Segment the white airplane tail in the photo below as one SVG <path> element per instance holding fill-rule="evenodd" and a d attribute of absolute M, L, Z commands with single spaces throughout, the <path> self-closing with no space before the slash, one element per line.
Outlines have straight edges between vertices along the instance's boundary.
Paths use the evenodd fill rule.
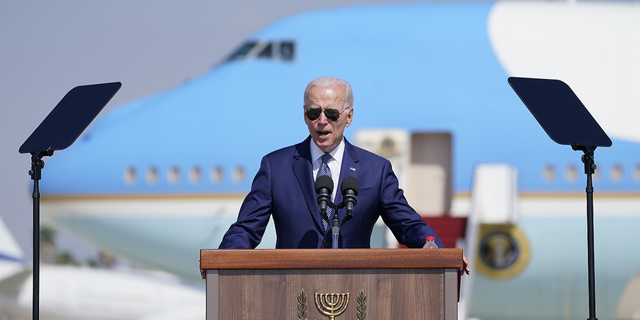
<path fill-rule="evenodd" d="M 18 299 L 19 295 L 25 284 L 32 277 L 32 269 L 25 266 L 24 259 L 24 254 L 0 216 L 0 319 L 25 318 L 29 315 L 28 310 L 20 310 Z"/>
<path fill-rule="evenodd" d="M 6 278 L 13 275 L 24 268 L 24 254 L 5 224 L 0 217 L 0 284 Z"/>
<path fill-rule="evenodd" d="M 511 165 L 503 164 L 481 164 L 475 167 L 472 191 L 472 202 L 471 211 L 467 217 L 466 240 L 464 252 L 472 269 L 471 275 L 462 277 L 458 316 L 458 320 L 467 320 L 472 302 L 473 279 L 476 271 L 474 269 L 477 252 L 480 225 L 486 223 L 515 223 L 516 217 L 517 189 L 517 169 Z"/>

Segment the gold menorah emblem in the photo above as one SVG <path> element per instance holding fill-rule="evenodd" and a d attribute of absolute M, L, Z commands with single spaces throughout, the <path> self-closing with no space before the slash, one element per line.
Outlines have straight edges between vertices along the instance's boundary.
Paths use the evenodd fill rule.
<path fill-rule="evenodd" d="M 316 306 L 321 313 L 329 317 L 330 320 L 335 320 L 335 317 L 343 313 L 346 309 L 348 305 L 349 301 L 349 293 L 344 293 L 340 294 L 334 293 L 329 293 L 325 294 L 315 293 L 315 302 Z"/>

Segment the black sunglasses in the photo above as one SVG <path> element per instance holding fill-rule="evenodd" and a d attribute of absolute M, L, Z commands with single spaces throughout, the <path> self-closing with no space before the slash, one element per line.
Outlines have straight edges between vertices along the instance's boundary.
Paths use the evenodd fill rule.
<path fill-rule="evenodd" d="M 308 108 L 305 113 L 307 118 L 311 121 L 313 121 L 319 118 L 322 111 L 320 108 Z M 327 118 L 328 119 L 332 121 L 337 121 L 339 118 L 342 111 L 338 111 L 337 109 L 326 109 L 325 108 L 324 113 Z"/>

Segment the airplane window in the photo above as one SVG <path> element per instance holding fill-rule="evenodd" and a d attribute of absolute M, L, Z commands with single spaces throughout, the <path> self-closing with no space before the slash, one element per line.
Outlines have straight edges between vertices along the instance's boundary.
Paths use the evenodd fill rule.
<path fill-rule="evenodd" d="M 280 55 L 281 59 L 286 61 L 290 61 L 294 60 L 294 43 L 292 42 L 283 42 L 281 43 L 280 44 Z"/>
<path fill-rule="evenodd" d="M 272 56 L 272 45 L 270 42 L 258 55 L 259 58 L 271 58 Z"/>
<path fill-rule="evenodd" d="M 640 164 L 639 164 L 635 166 L 634 171 L 634 181 L 639 182 L 640 180 Z"/>
<path fill-rule="evenodd" d="M 611 172 L 611 180 L 614 182 L 621 182 L 623 178 L 623 169 L 621 165 L 617 164 L 613 166 Z"/>
<path fill-rule="evenodd" d="M 244 168 L 239 166 L 237 167 L 236 167 L 233 173 L 233 181 L 236 183 L 241 183 L 244 179 L 245 174 L 244 173 Z"/>
<path fill-rule="evenodd" d="M 179 182 L 180 178 L 180 171 L 178 167 L 173 167 L 169 170 L 167 178 L 169 183 L 171 184 L 175 184 Z"/>
<path fill-rule="evenodd" d="M 248 42 L 244 44 L 230 56 L 227 60 L 228 61 L 236 60 L 239 59 L 243 59 L 257 44 L 257 42 Z"/>
<path fill-rule="evenodd" d="M 158 170 L 154 167 L 152 167 L 148 169 L 145 175 L 146 182 L 149 184 L 156 184 L 158 180 Z"/>
<path fill-rule="evenodd" d="M 210 173 L 210 179 L 212 183 L 216 184 L 221 182 L 223 178 L 223 171 L 221 167 L 216 167 L 212 169 Z"/>
<path fill-rule="evenodd" d="M 190 172 L 189 175 L 189 179 L 190 183 L 195 184 L 200 183 L 202 174 L 201 169 L 198 167 L 193 167 Z"/>
<path fill-rule="evenodd" d="M 556 175 L 554 166 L 550 164 L 549 164 L 545 166 L 543 170 L 543 177 L 544 181 L 549 182 L 555 180 L 555 175 Z"/>
<path fill-rule="evenodd" d="M 127 185 L 131 185 L 135 183 L 136 181 L 136 171 L 134 167 L 130 167 L 126 169 L 124 173 L 124 180 Z"/>
<path fill-rule="evenodd" d="M 575 165 L 569 165 L 566 170 L 565 173 L 565 180 L 568 182 L 574 182 L 577 180 L 578 176 L 578 171 Z"/>
<path fill-rule="evenodd" d="M 259 41 L 261 42 L 254 41 L 250 41 L 245 43 L 231 55 L 229 57 L 226 61 L 258 58 L 265 59 L 270 59 L 286 61 L 293 61 L 295 57 L 295 43 L 292 41 L 273 42 Z"/>

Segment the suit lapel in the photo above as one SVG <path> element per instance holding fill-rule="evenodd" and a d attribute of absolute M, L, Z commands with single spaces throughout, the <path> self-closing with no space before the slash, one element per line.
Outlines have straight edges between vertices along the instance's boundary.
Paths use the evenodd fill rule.
<path fill-rule="evenodd" d="M 359 154 L 356 148 L 352 145 L 345 139 L 345 148 L 342 162 L 341 167 L 337 193 L 336 194 L 336 199 L 333 200 L 337 205 L 342 203 L 343 198 L 341 190 L 341 184 L 344 179 L 349 176 L 353 177 L 357 179 L 360 171 Z M 339 210 L 339 215 L 341 221 L 344 218 L 345 210 Z"/>
<path fill-rule="evenodd" d="M 316 227 L 323 230 L 316 197 L 312 171 L 313 171 L 310 149 L 310 141 L 311 137 L 309 137 L 296 146 L 294 156 L 295 160 L 292 166 L 293 171 L 300 188 L 302 192 L 308 209 L 313 218 L 316 223 Z"/>

